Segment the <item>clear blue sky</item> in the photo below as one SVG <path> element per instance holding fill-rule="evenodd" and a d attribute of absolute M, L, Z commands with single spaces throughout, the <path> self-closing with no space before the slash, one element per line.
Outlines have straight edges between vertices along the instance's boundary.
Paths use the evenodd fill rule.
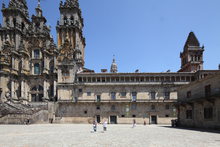
<path fill-rule="evenodd" d="M 172 71 L 177 71 L 180 67 L 180 62 L 179 55 L 182 50 L 189 32 L 193 31 L 199 40 L 201 45 L 205 44 L 204 61 L 204 69 L 217 69 L 218 65 L 220 62 L 220 0 L 79 0 L 82 11 L 85 26 L 84 30 L 84 34 L 86 38 L 86 67 L 94 70 L 99 73 L 101 69 L 106 68 L 109 70 L 114 53 L 115 54 L 119 72 L 134 72 L 137 68 L 142 72 L 163 72 L 169 69 Z M 48 21 L 48 24 L 52 26 L 52 34 L 56 42 L 56 23 L 59 18 L 59 0 L 42 0 L 41 4 L 44 14 Z M 37 0 L 27 0 L 29 8 L 30 16 L 34 13 L 34 9 L 37 4 Z M 9 0 L 4 0 L 8 4 Z"/>

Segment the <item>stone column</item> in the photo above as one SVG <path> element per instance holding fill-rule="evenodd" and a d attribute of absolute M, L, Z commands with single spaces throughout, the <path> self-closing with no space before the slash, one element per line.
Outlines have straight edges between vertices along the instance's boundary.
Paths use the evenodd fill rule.
<path fill-rule="evenodd" d="M 56 95 L 56 89 L 57 91 L 56 84 L 57 84 L 55 80 L 54 83 L 54 88 L 53 86 L 54 90 L 53 96 L 55 97 Z"/>
<path fill-rule="evenodd" d="M 54 54 L 54 60 L 53 58 L 54 62 L 54 66 L 53 64 L 54 68 L 55 69 L 53 69 L 55 74 L 56 72 L 57 74 L 57 66 L 56 68 L 57 64 L 56 56 Z"/>
<path fill-rule="evenodd" d="M 12 58 L 12 67 L 14 70 L 15 66 L 15 60 L 13 56 Z"/>
<path fill-rule="evenodd" d="M 47 83 L 45 79 L 44 81 L 44 96 L 42 97 L 47 98 L 48 98 L 47 93 Z"/>
<path fill-rule="evenodd" d="M 14 98 L 15 97 L 14 92 L 14 81 L 12 79 L 11 84 L 11 98 Z"/>
<path fill-rule="evenodd" d="M 24 81 L 22 79 L 21 84 L 21 97 L 24 98 Z"/>

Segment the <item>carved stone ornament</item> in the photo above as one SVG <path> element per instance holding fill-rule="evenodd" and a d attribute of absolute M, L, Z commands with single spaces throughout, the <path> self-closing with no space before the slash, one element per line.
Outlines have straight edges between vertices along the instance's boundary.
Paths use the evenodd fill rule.
<path fill-rule="evenodd" d="M 11 52 L 13 47 L 12 47 L 8 41 L 6 41 L 3 46 L 3 48 L 0 52 L 0 58 L 1 56 L 0 61 L 2 63 L 10 64 L 11 62 Z"/>
<path fill-rule="evenodd" d="M 74 51 L 75 51 L 72 47 L 72 46 L 68 40 L 66 39 L 64 43 L 61 47 L 60 51 L 59 52 L 58 61 L 62 62 L 64 59 L 72 60 L 73 59 Z"/>
<path fill-rule="evenodd" d="M 39 49 L 40 45 L 40 42 L 38 38 L 31 38 L 29 45 L 29 48 L 36 47 L 38 47 Z"/>

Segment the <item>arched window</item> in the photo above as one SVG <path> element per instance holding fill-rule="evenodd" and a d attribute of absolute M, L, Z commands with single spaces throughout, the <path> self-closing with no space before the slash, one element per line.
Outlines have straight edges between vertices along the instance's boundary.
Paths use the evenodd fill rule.
<path fill-rule="evenodd" d="M 16 18 L 15 17 L 14 19 L 13 17 L 13 24 L 15 28 L 17 23 Z"/>
<path fill-rule="evenodd" d="M 67 23 L 67 18 L 68 17 L 64 16 L 64 25 L 67 25 L 68 21 Z"/>
<path fill-rule="evenodd" d="M 70 19 L 71 25 L 74 25 L 74 17 L 72 15 Z"/>
<path fill-rule="evenodd" d="M 26 25 L 22 22 L 21 26 L 22 32 L 24 30 L 25 26 Z"/>
<path fill-rule="evenodd" d="M 35 63 L 34 66 L 34 73 L 35 75 L 39 75 L 40 73 L 40 67 L 39 63 Z"/>
<path fill-rule="evenodd" d="M 31 90 L 32 95 L 31 93 L 32 102 L 42 102 L 43 98 L 42 100 L 43 96 L 43 87 L 41 85 L 38 85 L 34 86 Z"/>
<path fill-rule="evenodd" d="M 50 87 L 50 96 L 53 97 L 54 95 L 54 86 L 52 84 Z"/>
<path fill-rule="evenodd" d="M 51 60 L 49 65 L 50 71 L 50 73 L 53 73 L 54 71 L 54 64 L 53 60 Z"/>

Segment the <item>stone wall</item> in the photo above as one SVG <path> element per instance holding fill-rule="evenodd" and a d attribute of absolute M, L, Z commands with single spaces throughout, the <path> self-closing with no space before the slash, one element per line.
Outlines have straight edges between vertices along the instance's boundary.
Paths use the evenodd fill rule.
<path fill-rule="evenodd" d="M 181 126 L 193 127 L 208 128 L 220 129 L 220 84 L 219 86 L 220 80 L 220 74 L 218 73 L 214 75 L 213 75 L 201 80 L 192 83 L 186 86 L 181 87 L 178 91 L 179 114 L 179 121 Z M 207 86 L 209 87 L 207 91 Z"/>
<path fill-rule="evenodd" d="M 55 114 L 57 123 L 91 123 L 94 121 L 92 120 L 97 120 L 97 117 L 100 116 L 100 121 L 108 120 L 108 123 L 111 123 L 111 116 L 112 116 L 116 117 L 117 121 L 116 123 L 121 124 L 131 124 L 134 118 L 138 124 L 143 124 L 145 120 L 147 124 L 152 123 L 151 118 L 151 116 L 156 116 L 158 125 L 159 124 L 170 124 L 171 120 L 176 118 L 176 113 L 174 107 L 174 103 L 154 103 L 155 107 L 154 111 L 151 107 L 152 103 L 130 103 L 132 102 L 124 103 L 111 102 L 107 103 L 87 103 L 61 102 L 63 103 L 58 103 L 56 107 L 56 112 Z M 169 109 L 166 109 L 166 105 L 170 105 Z M 150 122 L 149 120 L 150 117 Z"/>

